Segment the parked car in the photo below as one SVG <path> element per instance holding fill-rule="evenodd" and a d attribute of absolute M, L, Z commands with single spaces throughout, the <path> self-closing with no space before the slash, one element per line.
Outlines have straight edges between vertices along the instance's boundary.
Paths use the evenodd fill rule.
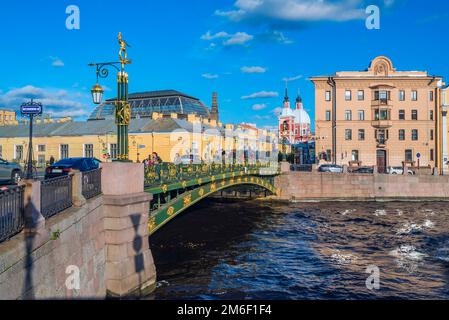
<path fill-rule="evenodd" d="M 361 174 L 374 174 L 374 168 L 372 167 L 362 167 L 358 168 L 352 171 L 352 173 Z"/>
<path fill-rule="evenodd" d="M 395 175 L 403 175 L 404 171 L 403 167 L 389 167 L 387 171 L 388 174 Z M 408 173 L 409 175 L 413 175 L 415 174 L 412 170 L 408 169 Z"/>
<path fill-rule="evenodd" d="M 101 161 L 95 158 L 68 158 L 59 161 L 55 163 L 51 166 L 47 167 L 45 173 L 45 180 L 63 176 L 67 176 L 68 174 L 74 170 L 77 170 L 81 172 L 85 172 L 93 170 L 98 169 Z"/>
<path fill-rule="evenodd" d="M 343 167 L 338 165 L 328 164 L 323 164 L 325 165 L 321 165 L 318 170 L 320 172 L 324 172 L 339 173 L 343 173 Z"/>
<path fill-rule="evenodd" d="M 16 184 L 17 183 L 21 180 L 22 176 L 22 169 L 20 165 L 18 164 L 9 162 L 0 158 L 0 182 L 3 181 L 8 183 L 12 183 Z"/>

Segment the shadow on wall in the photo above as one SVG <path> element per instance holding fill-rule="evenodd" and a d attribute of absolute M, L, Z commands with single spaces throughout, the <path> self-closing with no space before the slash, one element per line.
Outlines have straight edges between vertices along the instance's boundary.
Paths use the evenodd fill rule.
<path fill-rule="evenodd" d="M 33 273 L 34 263 L 32 255 L 36 234 L 36 230 L 38 226 L 36 222 L 37 219 L 34 219 L 34 213 L 39 213 L 32 202 L 30 197 L 28 197 L 27 204 L 27 208 L 25 208 L 25 212 L 31 213 L 25 216 L 25 233 L 24 238 L 26 249 L 26 254 L 24 262 L 25 276 L 23 285 L 22 294 L 23 299 L 27 300 L 31 300 L 35 299 L 34 293 L 33 282 Z"/>
<path fill-rule="evenodd" d="M 138 274 L 139 278 L 138 288 L 139 292 L 138 291 L 138 296 L 142 296 L 142 273 L 144 270 L 144 256 L 142 252 L 143 245 L 143 241 L 142 237 L 138 233 L 138 229 L 140 225 L 141 218 L 141 214 L 134 214 L 130 216 L 134 230 L 135 234 L 133 242 L 133 248 L 135 252 L 134 260 L 135 262 L 135 272 Z"/>

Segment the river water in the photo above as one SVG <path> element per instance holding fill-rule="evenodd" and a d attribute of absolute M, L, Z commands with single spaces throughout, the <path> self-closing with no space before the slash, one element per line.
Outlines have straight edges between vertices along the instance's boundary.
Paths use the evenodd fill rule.
<path fill-rule="evenodd" d="M 332 203 L 285 203 L 260 200 L 242 201 L 208 200 L 197 205 L 170 223 L 149 239 L 158 271 L 158 288 L 148 299 L 418 299 L 449 299 L 449 203 L 401 202 L 377 203 L 340 202 Z M 366 287 L 367 277 L 376 276 L 375 271 L 379 269 L 379 288 L 371 290 Z M 370 277 L 369 284 L 375 283 Z"/>

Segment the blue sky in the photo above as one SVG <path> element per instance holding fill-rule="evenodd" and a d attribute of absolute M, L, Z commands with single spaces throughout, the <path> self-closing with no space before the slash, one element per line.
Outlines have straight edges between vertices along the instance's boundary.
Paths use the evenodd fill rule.
<path fill-rule="evenodd" d="M 399 70 L 427 70 L 433 74 L 449 77 L 449 71 L 447 23 L 449 11 L 449 1 L 387 0 L 370 1 L 358 0 L 165 0 L 134 0 L 122 1 L 110 0 L 32 1 L 2 1 L 0 12 L 2 75 L 0 79 L 0 107 L 15 108 L 27 97 L 42 99 L 47 110 L 57 116 L 70 115 L 83 119 L 93 110 L 89 90 L 95 82 L 94 70 L 87 68 L 89 62 L 117 60 L 117 34 L 120 30 L 130 45 L 129 56 L 134 62 L 128 69 L 130 76 L 130 92 L 167 89 L 175 89 L 197 97 L 210 106 L 212 91 L 218 91 L 221 117 L 224 122 L 250 122 L 263 126 L 276 125 L 275 109 L 282 105 L 284 85 L 282 78 L 292 78 L 289 85 L 292 101 L 300 89 L 307 110 L 313 118 L 314 108 L 313 86 L 307 78 L 314 75 L 330 74 L 342 70 L 364 70 L 373 58 L 379 55 L 388 55 Z M 381 13 L 381 30 L 368 30 L 365 26 L 365 8 L 371 4 L 379 6 Z M 67 5 L 77 5 L 80 10 L 80 30 L 68 30 L 65 25 Z M 107 97 L 114 97 L 115 80 L 113 76 L 101 84 L 113 89 L 106 92 Z"/>

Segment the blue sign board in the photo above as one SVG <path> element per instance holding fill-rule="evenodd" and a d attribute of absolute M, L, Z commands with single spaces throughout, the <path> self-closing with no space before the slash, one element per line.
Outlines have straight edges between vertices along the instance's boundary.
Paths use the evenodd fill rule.
<path fill-rule="evenodd" d="M 38 115 L 42 114 L 43 110 L 42 105 L 38 104 L 31 104 L 29 105 L 25 104 L 21 106 L 21 111 L 22 115 Z"/>
<path fill-rule="evenodd" d="M 139 149 L 143 149 L 147 147 L 144 145 L 139 145 Z"/>
<path fill-rule="evenodd" d="M 419 160 L 421 158 L 421 154 L 420 153 L 416 153 L 418 154 L 416 155 Z"/>

